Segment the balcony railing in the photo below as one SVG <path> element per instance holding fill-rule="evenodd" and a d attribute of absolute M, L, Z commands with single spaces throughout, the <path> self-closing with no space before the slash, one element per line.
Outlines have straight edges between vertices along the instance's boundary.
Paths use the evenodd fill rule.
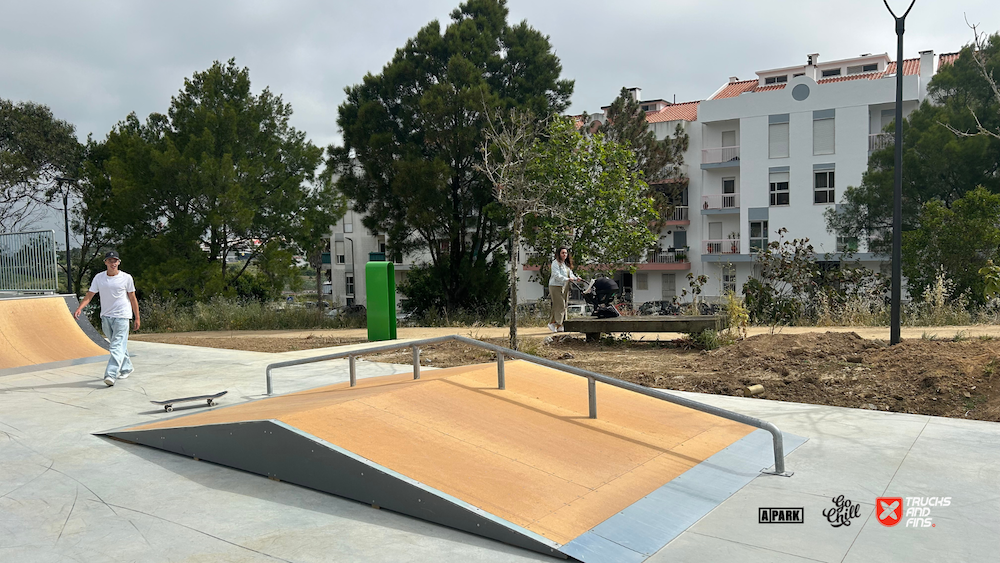
<path fill-rule="evenodd" d="M 702 164 L 711 164 L 731 162 L 737 165 L 740 158 L 740 146 L 731 146 L 729 147 L 710 148 L 702 150 Z"/>
<path fill-rule="evenodd" d="M 868 148 L 869 152 L 880 150 L 893 145 L 894 143 L 894 135 L 889 133 L 869 134 L 869 146 Z"/>
<path fill-rule="evenodd" d="M 703 240 L 702 251 L 705 254 L 740 254 L 740 239 L 727 239 L 725 240 L 717 239 L 715 240 Z"/>
<path fill-rule="evenodd" d="M 740 205 L 739 193 L 731 194 L 711 194 L 702 196 L 702 209 L 707 210 L 732 209 L 738 209 Z"/>
<path fill-rule="evenodd" d="M 650 248 L 643 257 L 636 256 L 628 257 L 624 262 L 632 264 L 661 264 L 688 263 L 689 261 L 687 254 L 684 250 L 669 250 L 661 251 Z"/>
<path fill-rule="evenodd" d="M 674 221 L 689 221 L 689 208 L 686 206 L 676 206 L 673 211 L 672 215 L 670 216 L 669 220 Z"/>

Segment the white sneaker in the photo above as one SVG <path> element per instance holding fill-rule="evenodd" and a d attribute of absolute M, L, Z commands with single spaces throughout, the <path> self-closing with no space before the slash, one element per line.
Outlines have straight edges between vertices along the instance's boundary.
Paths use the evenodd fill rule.
<path fill-rule="evenodd" d="M 551 332 L 557 332 L 557 325 L 554 323 L 549 323 L 547 326 Z"/>
<path fill-rule="evenodd" d="M 118 379 L 127 379 L 131 373 L 132 372 L 120 372 L 117 378 Z"/>
<path fill-rule="evenodd" d="M 557 328 L 557 332 L 565 332 L 564 326 L 560 325 Z"/>
<path fill-rule="evenodd" d="M 106 385 L 110 387 L 115 385 L 115 378 L 114 378 L 110 376 L 106 376 L 103 381 Z"/>

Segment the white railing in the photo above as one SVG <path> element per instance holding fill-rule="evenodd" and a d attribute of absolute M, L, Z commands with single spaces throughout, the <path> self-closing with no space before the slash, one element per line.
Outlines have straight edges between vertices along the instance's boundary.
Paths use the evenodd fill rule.
<path fill-rule="evenodd" d="M 0 291 L 11 292 L 39 292 L 52 293 L 58 291 L 58 280 L 56 258 L 55 233 L 51 230 L 0 234 Z"/>
<path fill-rule="evenodd" d="M 889 133 L 869 134 L 869 146 L 868 148 L 869 152 L 880 150 L 893 145 L 894 143 L 894 135 Z"/>
<path fill-rule="evenodd" d="M 719 239 L 714 240 L 703 240 L 702 251 L 703 254 L 740 254 L 740 239 L 727 239 L 723 240 Z"/>
<path fill-rule="evenodd" d="M 686 206 L 676 206 L 669 220 L 676 221 L 689 221 L 689 208 Z"/>
<path fill-rule="evenodd" d="M 731 162 L 738 165 L 740 157 L 740 146 L 725 147 L 702 149 L 702 164 L 709 164 Z"/>
<path fill-rule="evenodd" d="M 688 263 L 687 253 L 683 250 L 665 251 L 660 251 L 653 249 L 649 249 L 643 257 L 633 256 L 626 258 L 625 263 L 634 264 L 652 263 L 659 264 Z"/>
<path fill-rule="evenodd" d="M 731 194 L 711 194 L 702 196 L 702 209 L 708 210 L 731 209 L 738 209 L 740 206 L 740 200 L 739 193 Z"/>

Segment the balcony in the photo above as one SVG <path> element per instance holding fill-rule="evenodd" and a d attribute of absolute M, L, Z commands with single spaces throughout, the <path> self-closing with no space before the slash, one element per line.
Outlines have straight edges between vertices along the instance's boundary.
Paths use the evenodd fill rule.
<path fill-rule="evenodd" d="M 739 167 L 740 154 L 740 150 L 739 146 L 730 146 L 728 147 L 710 148 L 702 150 L 702 158 L 701 169 L 735 167 Z"/>
<path fill-rule="evenodd" d="M 868 149 L 869 153 L 886 148 L 894 144 L 894 135 L 889 133 L 869 134 L 869 145 Z"/>
<path fill-rule="evenodd" d="M 667 224 L 685 224 L 690 222 L 689 213 L 689 206 L 675 206 L 672 214 L 666 221 Z"/>
<path fill-rule="evenodd" d="M 740 254 L 740 239 L 716 239 L 714 240 L 703 240 L 702 249 L 703 254 L 719 254 L 723 255 L 728 254 Z"/>
<path fill-rule="evenodd" d="M 691 266 L 686 250 L 658 250 L 652 249 L 647 251 L 644 257 L 629 257 L 624 261 L 629 264 L 635 264 L 640 271 L 651 270 L 689 270 Z"/>
<path fill-rule="evenodd" d="M 703 214 L 707 211 L 726 211 L 739 212 L 740 200 L 739 193 L 733 193 L 731 194 L 711 194 L 702 196 L 702 208 Z"/>

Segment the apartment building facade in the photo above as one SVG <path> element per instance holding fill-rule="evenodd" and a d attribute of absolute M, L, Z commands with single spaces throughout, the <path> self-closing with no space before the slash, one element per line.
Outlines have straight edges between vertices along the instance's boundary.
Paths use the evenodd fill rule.
<path fill-rule="evenodd" d="M 777 238 L 779 229 L 787 229 L 786 239 L 807 237 L 823 261 L 857 260 L 867 267 L 886 270 L 888 257 L 871 254 L 863 241 L 850 240 L 827 231 L 824 212 L 841 204 L 846 186 L 859 186 L 871 152 L 892 144 L 892 135 L 883 131 L 895 117 L 896 63 L 886 54 L 868 54 L 848 59 L 821 61 L 818 54 L 810 54 L 803 65 L 758 71 L 749 81 L 733 77 L 705 100 L 681 103 L 641 99 L 641 90 L 632 90 L 658 140 L 671 136 L 679 125 L 690 137 L 685 164 L 690 186 L 662 230 L 656 247 L 630 260 L 635 271 L 617 271 L 616 279 L 636 305 L 646 301 L 679 298 L 688 287 L 687 274 L 708 276 L 701 295 L 713 301 L 729 290 L 738 292 L 753 273 L 755 253 Z M 333 229 L 331 271 L 334 298 L 342 303 L 363 303 L 363 263 L 369 252 L 384 251 L 384 236 L 364 232 L 359 215 L 352 212 Z M 928 50 L 903 63 L 903 114 L 908 115 L 926 98 L 927 84 L 940 66 L 954 61 L 958 53 L 936 55 Z M 543 298 L 545 287 L 536 270 L 523 265 L 519 273 L 519 301 Z M 420 256 L 397 262 L 397 283 Z M 602 113 L 581 120 L 603 119 Z"/>

